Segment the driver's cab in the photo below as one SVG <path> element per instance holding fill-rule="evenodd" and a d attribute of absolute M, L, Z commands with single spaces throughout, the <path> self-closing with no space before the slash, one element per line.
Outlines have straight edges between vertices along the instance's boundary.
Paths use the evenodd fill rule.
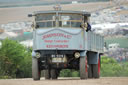
<path fill-rule="evenodd" d="M 66 28 L 64 27 L 69 28 L 82 28 L 82 26 L 80 25 L 85 24 L 88 22 L 89 22 L 89 20 L 90 14 L 88 12 L 76 11 L 66 11 L 62 10 L 64 11 L 60 10 L 62 11 L 43 11 L 35 12 L 34 15 L 31 16 L 35 16 L 34 28 L 36 29 L 51 28 L 59 28 L 57 27 L 62 28 Z"/>

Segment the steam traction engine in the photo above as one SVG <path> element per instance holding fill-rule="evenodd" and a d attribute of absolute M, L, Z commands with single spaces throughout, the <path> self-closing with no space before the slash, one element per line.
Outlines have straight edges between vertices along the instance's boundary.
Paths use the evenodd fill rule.
<path fill-rule="evenodd" d="M 100 56 L 103 52 L 103 46 L 104 40 L 103 42 L 103 37 L 90 31 L 87 30 L 88 26 L 90 14 L 88 12 L 74 11 L 55 10 L 51 11 L 38 11 L 31 15 L 29 15 L 29 18 L 33 16 L 35 20 L 33 26 L 34 27 L 33 34 L 33 40 L 34 46 L 33 44 L 32 61 L 32 75 L 34 80 L 40 80 L 40 78 L 41 70 L 45 70 L 45 79 L 55 79 L 59 76 L 59 72 L 63 69 L 72 69 L 79 70 L 80 74 L 80 79 L 95 78 L 99 78 L 100 74 Z"/>

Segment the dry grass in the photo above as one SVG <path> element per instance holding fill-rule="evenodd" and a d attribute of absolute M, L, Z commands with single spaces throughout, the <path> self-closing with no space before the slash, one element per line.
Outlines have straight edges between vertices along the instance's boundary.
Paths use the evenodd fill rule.
<path fill-rule="evenodd" d="M 28 18 L 27 16 L 29 13 L 33 13 L 34 11 L 47 10 L 53 10 L 53 6 L 52 5 L 50 6 L 40 6 L 26 7 L 22 7 L 6 8 L 0 8 L 0 24 L 12 22 L 23 21 L 27 21 L 32 20 L 32 18 Z M 104 8 L 110 6 L 110 3 L 108 2 L 99 2 L 95 3 L 86 3 L 72 4 L 62 5 L 62 9 L 65 10 L 77 10 L 75 11 L 85 10 L 91 12 L 98 10 L 102 8 Z"/>

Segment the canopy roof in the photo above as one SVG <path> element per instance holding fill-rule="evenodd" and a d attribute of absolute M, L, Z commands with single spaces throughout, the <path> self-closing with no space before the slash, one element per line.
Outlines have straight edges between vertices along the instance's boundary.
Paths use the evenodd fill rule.
<path fill-rule="evenodd" d="M 59 11 L 51 10 L 52 11 L 48 10 L 50 11 L 40 11 L 34 12 L 34 15 L 43 14 L 45 14 L 50 13 L 48 14 L 55 13 L 61 13 L 65 14 L 63 13 L 68 14 L 81 14 L 89 17 L 90 16 L 92 15 L 88 12 L 83 11 L 85 12 L 82 11 L 75 11 L 63 10 Z"/>

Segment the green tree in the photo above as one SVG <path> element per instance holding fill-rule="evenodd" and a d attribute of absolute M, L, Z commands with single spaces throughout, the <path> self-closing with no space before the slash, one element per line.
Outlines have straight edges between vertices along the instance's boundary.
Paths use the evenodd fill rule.
<path fill-rule="evenodd" d="M 26 73 L 23 71 L 26 71 L 26 69 L 30 69 L 31 68 L 30 64 L 31 66 L 31 57 L 30 59 L 31 55 L 30 56 L 31 52 L 26 50 L 26 48 L 18 42 L 16 41 L 11 40 L 7 39 L 6 39 L 2 41 L 2 45 L 0 49 L 0 76 L 4 76 L 15 77 L 20 74 L 20 72 Z"/>

